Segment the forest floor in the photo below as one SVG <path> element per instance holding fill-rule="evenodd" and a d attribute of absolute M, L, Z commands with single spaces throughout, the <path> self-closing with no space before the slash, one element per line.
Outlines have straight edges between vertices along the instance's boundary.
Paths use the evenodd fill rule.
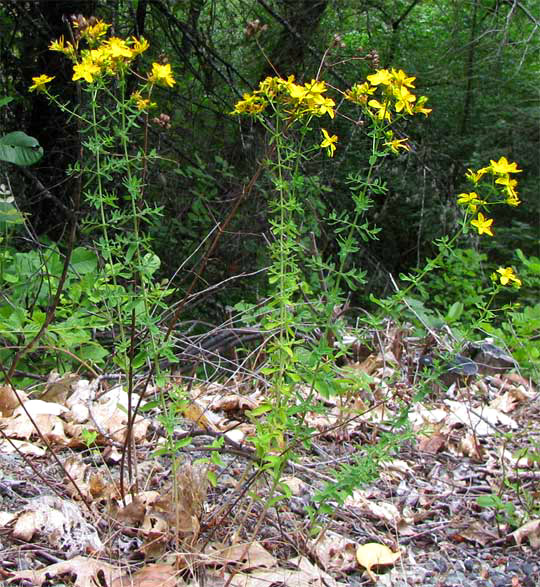
<path fill-rule="evenodd" d="M 263 395 L 243 378 L 227 382 L 192 385 L 189 404 L 177 402 L 180 412 L 171 416 L 169 431 L 177 444 L 174 450 L 167 446 L 162 407 L 150 404 L 132 425 L 133 444 L 127 452 L 124 446 L 128 407 L 127 392 L 108 377 L 91 381 L 73 378 L 49 384 L 39 400 L 5 386 L 0 392 L 0 584 L 93 587 L 166 587 L 184 584 L 211 587 L 349 586 L 530 587 L 540 585 L 540 396 L 533 384 L 513 370 L 462 377 L 422 379 L 411 350 L 395 344 L 399 333 L 387 333 L 379 350 L 358 357 L 347 368 L 360 370 L 369 377 L 369 386 L 349 397 L 323 401 L 324 409 L 307 417 L 306 424 L 315 431 L 311 446 L 300 450 L 283 475 L 290 494 L 268 508 L 269 482 L 258 471 L 248 436 L 255 430 L 245 413 L 258 405 Z M 317 507 L 316 494 L 346 480 L 347 476 L 366 481 L 340 504 L 330 500 L 329 513 L 321 514 L 315 522 L 306 514 L 306 506 Z M 392 451 L 368 450 L 379 442 L 395 438 Z M 404 413 L 399 429 L 387 424 Z M 374 457 L 382 455 L 375 476 Z M 215 484 L 208 483 L 208 469 L 215 477 Z M 131 407 L 140 399 L 133 393 Z"/>

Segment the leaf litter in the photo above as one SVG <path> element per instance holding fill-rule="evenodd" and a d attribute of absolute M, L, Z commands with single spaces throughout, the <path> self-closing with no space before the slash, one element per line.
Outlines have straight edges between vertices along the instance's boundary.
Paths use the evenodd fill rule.
<path fill-rule="evenodd" d="M 118 470 L 126 437 L 128 394 L 121 385 L 103 386 L 101 382 L 75 377 L 52 380 L 39 399 L 6 386 L 0 387 L 0 463 L 6 466 L 0 480 L 0 533 L 3 550 L 0 576 L 9 584 L 43 585 L 55 577 L 60 581 L 70 576 L 77 587 L 104 586 L 226 585 L 246 587 L 276 585 L 386 585 L 429 584 L 444 565 L 446 575 L 464 573 L 464 561 L 487 579 L 507 566 L 514 585 L 535 585 L 540 570 L 537 564 L 540 545 L 540 520 L 525 509 L 524 496 L 539 495 L 538 436 L 535 425 L 540 414 L 538 394 L 533 385 L 516 373 L 483 374 L 444 385 L 431 377 L 424 384 L 413 349 L 398 330 L 389 333 L 386 347 L 349 363 L 346 368 L 365 375 L 364 384 L 347 398 L 320 398 L 326 409 L 306 416 L 306 425 L 317 431 L 312 449 L 288 469 L 283 481 L 289 492 L 274 510 L 261 510 L 265 484 L 248 485 L 254 455 L 250 441 L 256 426 L 246 415 L 263 402 L 264 394 L 256 389 L 247 392 L 244 382 L 200 384 L 191 388 L 191 398 L 174 430 L 173 437 L 192 439 L 180 448 L 181 459 L 155 455 L 155 449 L 165 445 L 161 426 L 152 410 L 136 418 L 132 430 L 135 455 L 126 484 L 130 493 L 122 497 Z M 411 436 L 392 459 L 380 463 L 379 479 L 352 492 L 342 504 L 332 503 L 332 515 L 324 515 L 316 537 L 304 509 L 342 463 L 351 463 L 383 433 L 391 432 L 388 422 L 399 415 L 407 404 Z M 39 481 L 40 495 L 27 499 L 13 479 L 22 472 L 36 485 L 35 467 L 43 479 Z M 479 508 L 477 496 L 499 495 L 501 508 Z M 210 443 L 226 436 L 221 462 L 211 460 Z M 22 568 L 17 553 L 22 547 L 36 553 L 29 568 Z M 61 476 L 49 453 L 52 448 L 60 457 L 69 477 Z M 503 486 L 504 477 L 520 480 L 513 489 Z M 250 535 L 260 516 L 265 516 L 257 536 Z M 215 471 L 217 486 L 209 486 L 207 471 Z M 419 385 L 428 391 L 424 399 L 416 401 Z M 147 400 L 133 394 L 132 405 Z M 88 434 L 93 433 L 94 443 L 88 448 Z"/>

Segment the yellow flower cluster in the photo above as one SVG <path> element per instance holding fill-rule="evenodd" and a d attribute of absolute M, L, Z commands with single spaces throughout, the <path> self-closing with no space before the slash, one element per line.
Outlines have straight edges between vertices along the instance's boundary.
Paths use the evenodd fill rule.
<path fill-rule="evenodd" d="M 265 110 L 270 103 L 276 103 L 285 106 L 285 111 L 294 118 L 300 118 L 311 115 L 320 116 L 327 114 L 333 119 L 335 115 L 335 101 L 323 95 L 327 92 L 326 82 L 314 79 L 302 85 L 294 83 L 294 76 L 290 75 L 287 79 L 276 77 L 268 77 L 260 83 L 258 89 L 251 94 L 247 93 L 243 94 L 243 99 L 236 103 L 233 114 L 257 114 Z"/>
<path fill-rule="evenodd" d="M 477 212 L 478 208 L 486 207 L 491 203 L 505 203 L 510 206 L 515 207 L 521 203 L 516 189 L 517 185 L 517 180 L 511 178 L 511 174 L 523 172 L 517 166 L 515 162 L 510 163 L 503 155 L 498 161 L 490 160 L 490 165 L 475 171 L 468 169 L 465 177 L 478 189 L 483 179 L 491 175 L 494 191 L 504 199 L 493 202 L 489 202 L 484 199 L 480 198 L 476 191 L 472 191 L 467 193 L 460 193 L 457 197 L 457 202 L 459 205 L 466 206 L 469 211 L 473 213 Z M 479 211 L 477 217 L 471 221 L 471 225 L 476 228 L 479 234 L 486 234 L 493 236 L 491 226 L 494 220 L 487 218 Z"/>
<path fill-rule="evenodd" d="M 517 288 L 521 287 L 522 282 L 519 278 L 514 272 L 511 267 L 502 268 L 504 267 L 499 267 L 490 277 L 495 281 L 499 280 L 502 285 L 511 285 Z"/>
<path fill-rule="evenodd" d="M 427 116 L 432 110 L 425 107 L 428 98 L 424 96 L 417 97 L 411 90 L 414 86 L 415 77 L 410 77 L 402 70 L 391 69 L 380 69 L 374 74 L 367 76 L 367 82 L 353 85 L 345 94 L 345 98 L 364 107 L 372 118 L 391 123 L 395 114 L 402 115 L 413 115 L 421 113 Z M 398 142 L 390 148 L 396 152 L 398 147 L 405 148 Z"/>
<path fill-rule="evenodd" d="M 483 213 L 478 211 L 479 208 L 486 208 L 492 204 L 506 204 L 513 207 L 520 205 L 517 190 L 517 180 L 511 178 L 511 174 L 522 173 L 515 162 L 510 162 L 503 156 L 498 161 L 490 160 L 490 165 L 476 170 L 468 169 L 466 173 L 467 180 L 471 182 L 478 191 L 483 187 L 484 180 L 491 176 L 491 192 L 495 194 L 495 200 L 489 201 L 480 197 L 476 191 L 462 193 L 457 196 L 457 203 L 477 216 L 469 222 L 477 230 L 479 235 L 486 234 L 493 237 L 492 227 L 493 219 L 485 217 Z M 521 287 L 522 283 L 511 267 L 500 267 L 491 276 L 493 281 L 499 281 L 502 286 L 511 285 L 517 288 Z"/>
<path fill-rule="evenodd" d="M 326 115 L 333 119 L 335 115 L 335 104 L 334 100 L 324 95 L 328 89 L 325 82 L 313 79 L 303 85 L 295 83 L 293 75 L 285 79 L 278 77 L 268 77 L 260 83 L 258 89 L 251 93 L 243 93 L 243 99 L 237 102 L 232 114 L 243 114 L 256 115 L 264 111 L 270 104 L 282 106 L 287 114 L 293 119 L 300 119 L 307 116 L 315 116 L 320 117 Z M 338 138 L 335 134 L 330 136 L 326 129 L 321 129 L 323 137 L 320 147 L 325 149 L 328 156 L 333 158 Z"/>
<path fill-rule="evenodd" d="M 49 50 L 63 53 L 74 63 L 72 81 L 83 80 L 90 84 L 95 82 L 97 78 L 103 75 L 114 75 L 120 71 L 124 71 L 135 58 L 149 48 L 149 42 L 143 38 L 139 39 L 134 37 L 126 40 L 114 36 L 107 39 L 103 39 L 110 25 L 98 20 L 94 24 L 81 28 L 74 44 L 70 42 L 66 42 L 63 36 L 50 43 Z M 153 63 L 151 73 L 148 77 L 148 83 L 171 87 L 175 84 L 170 64 L 163 65 L 158 63 Z M 33 84 L 29 90 L 45 91 L 45 84 L 53 79 L 45 75 L 33 78 Z M 82 38 L 87 42 L 88 48 L 80 49 L 79 42 Z M 138 108 L 145 108 L 145 104 L 138 99 L 137 104 Z"/>

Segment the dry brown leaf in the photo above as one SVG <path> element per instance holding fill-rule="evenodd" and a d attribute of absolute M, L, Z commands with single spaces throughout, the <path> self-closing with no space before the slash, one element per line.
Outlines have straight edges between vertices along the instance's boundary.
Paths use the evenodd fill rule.
<path fill-rule="evenodd" d="M 474 433 L 468 431 L 460 441 L 459 445 L 459 449 L 462 455 L 469 457 L 474 461 L 479 463 L 484 462 L 485 458 L 485 451 L 481 445 L 478 441 L 478 439 Z"/>
<path fill-rule="evenodd" d="M 74 587 L 95 587 L 102 584 L 109 585 L 118 577 L 123 573 L 123 570 L 103 561 L 89 558 L 81 556 L 77 556 L 71 560 L 51 565 L 37 571 L 29 570 L 16 572 L 10 577 L 9 582 L 26 580 L 31 586 L 40 587 L 46 582 L 50 585 L 50 579 L 55 578 L 59 578 L 64 575 L 70 575 L 75 577 Z"/>
<path fill-rule="evenodd" d="M 116 578 L 109 587 L 174 587 L 178 585 L 179 578 L 177 577 L 178 573 L 173 566 L 165 564 L 149 564 L 132 575 L 126 574 Z"/>
<path fill-rule="evenodd" d="M 429 436 L 423 436 L 420 441 L 418 445 L 418 450 L 430 454 L 436 454 L 442 450 L 443 450 L 446 445 L 448 439 L 448 435 L 444 435 L 439 432 L 437 432 Z"/>
<path fill-rule="evenodd" d="M 328 574 L 314 565 L 304 557 L 298 557 L 288 562 L 297 569 L 287 569 L 277 568 L 272 570 L 258 571 L 248 574 L 238 573 L 231 577 L 225 574 L 225 579 L 229 579 L 231 583 L 227 582 L 231 587 L 269 587 L 272 585 L 283 585 L 289 587 L 344 587 L 344 583 L 339 583 Z"/>
<path fill-rule="evenodd" d="M 219 558 L 224 562 L 242 564 L 241 568 L 245 571 L 250 569 L 261 568 L 272 568 L 277 564 L 277 560 L 258 542 L 254 542 L 249 544 L 239 544 L 226 548 L 219 553 Z"/>
<path fill-rule="evenodd" d="M 47 453 L 46 449 L 26 441 L 15 439 L 10 439 L 10 441 L 6 440 L 0 440 L 0 453 L 5 454 L 21 453 L 28 456 L 41 457 Z"/>
<path fill-rule="evenodd" d="M 487 525 L 485 522 L 475 521 L 464 529 L 457 532 L 452 535 L 452 539 L 457 542 L 460 542 L 464 540 L 477 543 L 484 547 L 489 543 L 499 538 L 499 536 L 495 530 Z"/>
<path fill-rule="evenodd" d="M 103 432 L 112 437 L 112 439 L 118 442 L 124 442 L 126 433 L 128 400 L 128 395 L 120 385 L 113 388 L 105 394 L 99 398 L 99 401 L 92 404 L 90 408 L 91 414 L 91 419 L 87 427 L 90 431 L 95 429 L 94 421 L 97 426 L 99 434 Z M 149 421 L 137 415 L 135 419 L 132 430 L 132 439 L 135 443 L 143 441 L 146 437 L 146 433 L 149 425 Z M 140 397 L 136 394 L 132 394 L 131 401 L 133 405 L 137 405 Z"/>
<path fill-rule="evenodd" d="M 316 557 L 321 566 L 328 571 L 339 572 L 350 572 L 357 568 L 355 556 L 356 549 L 358 545 L 353 541 L 329 530 L 328 532 L 323 532 L 321 536 L 309 545 L 310 550 Z"/>
<path fill-rule="evenodd" d="M 132 527 L 137 527 L 143 523 L 147 510 L 146 505 L 142 502 L 138 496 L 124 507 L 119 508 L 113 515 L 114 519 L 119 522 Z"/>
<path fill-rule="evenodd" d="M 228 394 L 212 401 L 209 408 L 214 411 L 221 410 L 225 412 L 238 411 L 244 412 L 248 410 L 254 410 L 260 403 L 250 398 L 242 396 L 238 394 Z"/>
<path fill-rule="evenodd" d="M 449 422 L 453 421 L 456 423 L 472 429 L 476 435 L 483 436 L 493 434 L 497 429 L 498 424 L 514 429 L 518 429 L 518 424 L 511 418 L 499 411 L 488 406 L 480 406 L 473 408 L 463 402 L 451 400 L 445 400 L 444 403 L 448 405 L 451 411 Z"/>
<path fill-rule="evenodd" d="M 73 390 L 72 386 L 79 380 L 80 376 L 77 374 L 68 373 L 61 377 L 56 373 L 54 378 L 50 378 L 45 389 L 44 393 L 40 396 L 40 400 L 57 403 L 63 405 Z"/>
<path fill-rule="evenodd" d="M 282 478 L 281 482 L 285 484 L 289 489 L 294 496 L 300 496 L 305 495 L 309 493 L 309 486 L 301 479 L 297 477 L 291 476 L 286 476 Z"/>
<path fill-rule="evenodd" d="M 28 542 L 37 535 L 50 547 L 63 552 L 71 557 L 84 552 L 94 552 L 100 550 L 103 546 L 96 531 L 85 519 L 76 503 L 53 496 L 41 496 L 30 500 L 26 506 L 19 513 L 12 532 L 14 538 Z"/>
<path fill-rule="evenodd" d="M 375 502 L 374 500 L 368 499 L 362 490 L 355 490 L 352 494 L 345 499 L 344 505 L 347 507 L 355 508 L 371 519 L 382 520 L 393 525 L 397 524 L 401 520 L 402 516 L 397 507 L 392 503 L 381 501 Z"/>
<path fill-rule="evenodd" d="M 18 390 L 16 394 L 12 387 L 7 385 L 2 385 L 0 388 L 0 416 L 4 418 L 12 416 L 15 409 L 21 405 L 17 396 L 24 402 L 27 400 L 27 393 Z"/>
<path fill-rule="evenodd" d="M 536 549 L 540 548 L 540 519 L 536 519 L 528 522 L 513 532 L 512 531 L 511 535 L 515 540 L 519 546 L 526 537 L 529 541 L 529 543 L 532 548 Z"/>
<path fill-rule="evenodd" d="M 356 552 L 356 557 L 359 564 L 366 569 L 367 573 L 374 583 L 378 580 L 372 571 L 372 567 L 391 565 L 400 558 L 402 552 L 394 552 L 385 545 L 377 543 L 369 543 L 358 546 Z"/>
<path fill-rule="evenodd" d="M 34 438 L 39 436 L 36 426 L 45 437 L 49 436 L 60 444 L 66 445 L 69 440 L 65 437 L 64 428 L 64 423 L 58 416 L 68 410 L 65 407 L 58 404 L 36 400 L 29 400 L 24 403 L 24 408 L 19 405 L 13 412 L 12 416 L 8 418 L 2 418 L 0 421 L 5 435 L 11 438 L 26 439 Z M 34 424 L 30 418 L 33 418 Z M 26 412 L 31 416 L 29 417 Z"/>

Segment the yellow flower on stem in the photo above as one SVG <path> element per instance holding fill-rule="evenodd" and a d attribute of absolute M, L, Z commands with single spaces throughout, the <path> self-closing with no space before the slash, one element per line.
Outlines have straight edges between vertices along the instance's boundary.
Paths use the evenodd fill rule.
<path fill-rule="evenodd" d="M 266 108 L 267 104 L 266 100 L 261 96 L 252 94 L 245 93 L 243 96 L 243 100 L 237 102 L 233 111 L 231 114 L 256 114 L 262 112 Z"/>
<path fill-rule="evenodd" d="M 112 37 L 105 41 L 102 46 L 112 59 L 123 59 L 121 58 L 131 59 L 133 56 L 132 49 L 127 45 L 126 41 L 117 37 Z"/>
<path fill-rule="evenodd" d="M 89 60 L 84 60 L 79 64 L 74 65 L 73 69 L 74 73 L 72 79 L 74 81 L 81 79 L 83 79 L 89 83 L 94 83 L 94 77 L 98 75 L 101 71 L 100 66 L 93 62 Z"/>
<path fill-rule="evenodd" d="M 509 163 L 507 159 L 503 156 L 498 161 L 490 160 L 490 168 L 493 173 L 503 175 L 510 173 L 521 173 L 523 170 L 518 169 L 516 162 Z"/>
<path fill-rule="evenodd" d="M 381 84 L 384 85 L 390 85 L 392 82 L 392 75 L 389 71 L 385 69 L 381 69 L 374 74 L 367 76 L 367 78 L 371 84 L 371 85 L 376 86 Z"/>
<path fill-rule="evenodd" d="M 517 180 L 511 179 L 508 174 L 505 175 L 495 180 L 495 183 L 498 184 L 503 185 L 506 192 L 508 196 L 517 199 L 517 193 L 516 189 L 517 184 Z"/>
<path fill-rule="evenodd" d="M 399 150 L 400 148 L 407 151 L 410 151 L 410 145 L 406 144 L 407 138 L 401 139 L 396 139 L 383 143 L 389 147 L 392 152 L 399 155 Z"/>
<path fill-rule="evenodd" d="M 139 39 L 132 37 L 133 43 L 131 47 L 132 55 L 135 56 L 141 54 L 149 48 L 149 43 L 146 39 L 142 37 Z"/>
<path fill-rule="evenodd" d="M 96 41 L 101 37 L 105 35 L 108 29 L 111 25 L 106 23 L 99 19 L 94 25 L 90 25 L 84 30 L 82 34 L 86 38 L 90 41 Z"/>
<path fill-rule="evenodd" d="M 432 109 L 424 107 L 428 99 L 426 96 L 420 96 L 417 101 L 414 107 L 413 106 L 413 111 L 416 115 L 416 113 L 421 113 L 425 115 L 427 117 L 432 111 Z"/>
<path fill-rule="evenodd" d="M 506 285 L 511 284 L 518 288 L 522 286 L 522 281 L 517 277 L 511 267 L 507 267 L 505 268 L 501 267 L 497 269 L 498 276 L 501 284 Z"/>
<path fill-rule="evenodd" d="M 72 59 L 75 57 L 76 51 L 75 47 L 69 42 L 66 44 L 63 35 L 60 38 L 51 42 L 49 46 L 49 50 L 54 51 L 62 52 L 67 56 Z"/>
<path fill-rule="evenodd" d="M 29 90 L 30 92 L 37 91 L 44 91 L 46 84 L 53 80 L 55 76 L 48 76 L 44 74 L 36 77 L 32 77 L 33 84 L 30 86 Z"/>
<path fill-rule="evenodd" d="M 396 86 L 403 87 L 408 87 L 413 88 L 415 87 L 413 83 L 416 78 L 414 77 L 407 77 L 407 74 L 402 70 L 395 70 L 393 67 L 391 71 L 391 76 Z"/>
<path fill-rule="evenodd" d="M 321 148 L 325 148 L 329 157 L 333 157 L 336 148 L 335 144 L 339 138 L 335 135 L 330 136 L 325 128 L 321 129 L 324 138 L 320 145 Z"/>
<path fill-rule="evenodd" d="M 368 102 L 368 106 L 369 106 L 375 110 L 375 116 L 381 120 L 385 119 L 386 120 L 391 121 L 391 115 L 388 108 L 388 103 L 381 104 L 378 100 L 373 99 Z"/>
<path fill-rule="evenodd" d="M 475 227 L 478 231 L 478 235 L 487 234 L 492 237 L 493 235 L 491 228 L 492 222 L 493 224 L 493 219 L 489 219 L 484 217 L 483 213 L 478 213 L 478 218 L 471 221 L 471 225 Z"/>
<path fill-rule="evenodd" d="M 467 169 L 467 171 L 465 175 L 468 180 L 475 184 L 477 184 L 489 169 L 490 168 L 483 168 L 475 172 L 471 169 Z"/>
<path fill-rule="evenodd" d="M 135 92 L 131 95 L 131 99 L 135 101 L 137 109 L 141 111 L 150 109 L 155 107 L 158 105 L 154 102 L 151 102 L 149 98 L 143 98 L 139 92 Z"/>
<path fill-rule="evenodd" d="M 171 64 L 166 64 L 152 63 L 152 72 L 148 79 L 152 83 L 157 83 L 155 84 L 171 87 L 176 83 L 173 77 L 171 68 Z"/>
<path fill-rule="evenodd" d="M 346 91 L 345 96 L 346 99 L 359 104 L 363 105 L 367 103 L 369 96 L 374 94 L 376 90 L 376 87 L 372 87 L 368 82 L 365 82 L 361 84 L 354 84 L 350 89 Z"/>
<path fill-rule="evenodd" d="M 472 212 L 476 212 L 478 205 L 483 205 L 487 203 L 485 200 L 480 199 L 476 192 L 471 192 L 469 193 L 462 193 L 458 195 L 457 203 L 460 205 L 467 205 L 469 210 Z"/>
<path fill-rule="evenodd" d="M 395 89 L 394 92 L 394 96 L 396 100 L 395 109 L 397 113 L 398 113 L 404 110 L 411 115 L 413 114 L 412 104 L 417 98 L 404 86 L 400 87 Z"/>
<path fill-rule="evenodd" d="M 334 109 L 335 103 L 333 99 L 320 96 L 308 101 L 308 105 L 310 110 L 318 116 L 322 116 L 327 113 L 332 119 L 335 117 L 335 113 Z"/>

